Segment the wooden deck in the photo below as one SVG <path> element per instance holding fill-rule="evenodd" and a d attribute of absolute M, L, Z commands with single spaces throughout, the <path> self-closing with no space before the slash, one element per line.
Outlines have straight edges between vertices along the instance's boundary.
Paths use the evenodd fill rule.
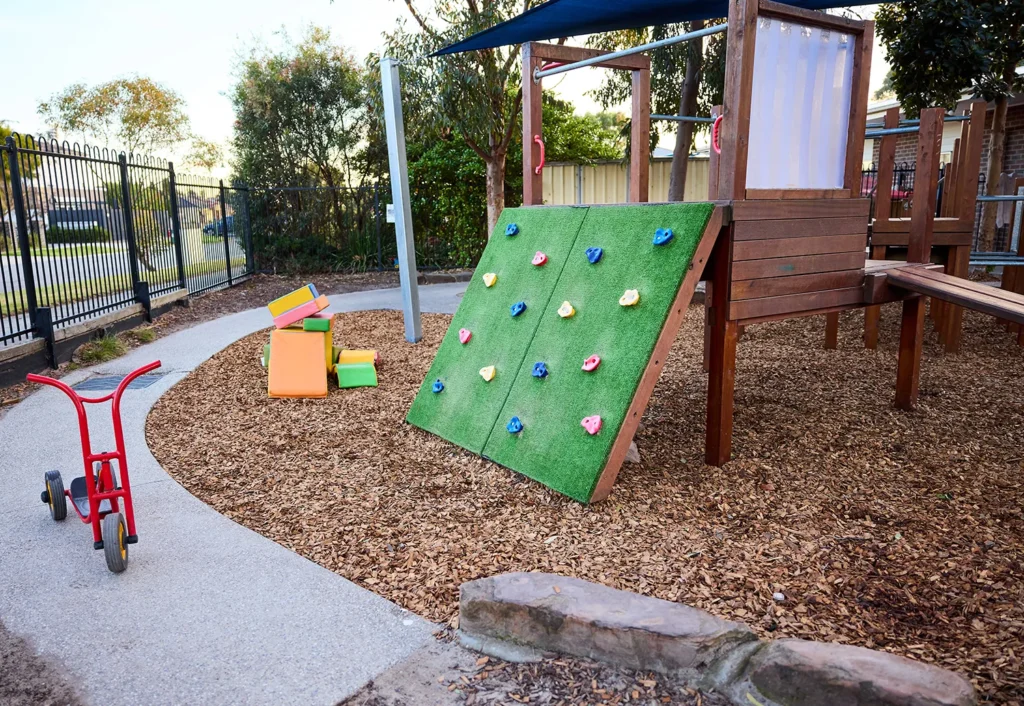
<path fill-rule="evenodd" d="M 1020 324 L 1024 324 L 1024 295 L 977 283 L 920 266 L 913 266 L 889 270 L 886 275 L 889 286 L 924 295 Z"/>

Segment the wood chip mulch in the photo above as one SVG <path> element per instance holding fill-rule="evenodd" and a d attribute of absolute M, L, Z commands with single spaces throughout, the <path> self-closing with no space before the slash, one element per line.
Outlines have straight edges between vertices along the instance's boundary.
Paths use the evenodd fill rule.
<path fill-rule="evenodd" d="M 146 422 L 149 445 L 163 466 L 190 491 L 224 514 L 400 605 L 435 621 L 457 624 L 458 587 L 464 581 L 508 571 L 543 571 L 564 574 L 691 605 L 749 624 L 763 637 L 802 637 L 887 650 L 961 672 L 975 683 L 984 701 L 1024 705 L 1024 478 L 1024 352 L 992 319 L 966 312 L 963 353 L 945 357 L 931 333 L 926 341 L 919 410 L 909 414 L 892 409 L 900 307 L 883 307 L 879 350 L 865 351 L 861 343 L 862 313 L 843 314 L 839 350 L 823 351 L 823 317 L 751 326 L 739 344 L 733 461 L 719 469 L 702 463 L 706 375 L 701 371 L 702 309 L 692 306 L 637 437 L 642 463 L 625 467 L 609 500 L 585 507 L 403 422 L 450 319 L 425 315 L 423 344 L 404 344 L 400 313 L 374 312 L 339 315 L 335 343 L 381 350 L 380 388 L 331 392 L 327 400 L 269 400 L 259 357 L 266 331 L 243 339 L 206 362 L 161 399 Z"/>

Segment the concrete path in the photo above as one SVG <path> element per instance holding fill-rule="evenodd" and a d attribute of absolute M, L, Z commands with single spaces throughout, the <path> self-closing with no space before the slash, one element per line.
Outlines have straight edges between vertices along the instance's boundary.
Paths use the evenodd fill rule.
<path fill-rule="evenodd" d="M 97 704 L 333 704 L 430 640 L 433 625 L 220 515 L 184 490 L 161 469 L 144 444 L 145 415 L 160 396 L 201 362 L 234 341 L 271 323 L 265 308 L 232 315 L 170 335 L 114 361 L 65 377 L 71 385 L 98 374 L 123 374 L 153 359 L 162 359 L 164 377 L 149 388 L 127 391 L 121 403 L 140 541 L 131 547 L 129 569 L 119 576 L 108 572 L 101 552 L 92 550 L 90 531 L 70 509 L 67 521 L 54 523 L 39 498 L 46 469 L 60 469 L 66 485 L 83 471 L 74 406 L 58 390 L 47 388 L 34 393 L 0 419 L 0 493 L 4 506 L 0 521 L 0 618 L 12 632 L 28 638 L 42 654 L 61 662 L 87 702 Z M 398 289 L 331 296 L 331 311 L 401 308 Z M 423 311 L 454 313 L 466 283 L 420 287 Z M 113 448 L 108 403 L 91 413 L 95 449 Z"/>

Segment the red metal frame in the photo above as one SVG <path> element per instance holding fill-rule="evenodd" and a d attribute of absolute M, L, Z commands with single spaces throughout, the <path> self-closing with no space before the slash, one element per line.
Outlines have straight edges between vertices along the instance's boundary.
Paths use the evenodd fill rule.
<path fill-rule="evenodd" d="M 119 511 L 118 498 L 123 499 L 129 538 L 136 538 L 134 515 L 120 412 L 120 402 L 123 392 L 134 379 L 161 366 L 161 361 L 155 361 L 128 374 L 120 383 L 114 392 L 99 398 L 89 398 L 78 395 L 71 387 L 59 380 L 35 374 L 27 374 L 27 381 L 54 387 L 65 393 L 75 405 L 78 416 L 84 464 L 84 471 L 90 511 L 88 515 L 82 515 L 74 501 L 68 488 L 64 493 L 83 522 L 92 526 L 94 544 L 101 541 L 101 520 L 104 515 Z M 112 418 L 116 451 L 110 452 L 93 453 L 90 440 L 88 421 L 84 405 L 101 403 L 112 400 Z M 110 461 L 116 461 L 122 487 L 117 489 L 114 482 Z M 96 511 L 103 500 L 109 500 L 111 507 L 110 512 L 101 513 Z M 96 462 L 100 464 L 98 482 L 93 472 Z"/>

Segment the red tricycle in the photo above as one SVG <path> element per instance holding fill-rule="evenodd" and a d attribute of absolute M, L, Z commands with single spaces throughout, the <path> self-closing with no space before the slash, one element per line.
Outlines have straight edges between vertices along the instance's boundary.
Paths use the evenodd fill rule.
<path fill-rule="evenodd" d="M 42 502 L 48 504 L 52 518 L 56 521 L 64 520 L 67 515 L 66 498 L 70 498 L 77 513 L 83 522 L 92 526 L 95 549 L 103 549 L 108 569 L 117 574 L 127 568 L 128 546 L 137 542 L 124 439 L 120 414 L 120 401 L 123 393 L 134 379 L 159 367 L 161 361 L 155 361 L 132 372 L 122 379 L 113 393 L 97 398 L 80 397 L 68 384 L 48 377 L 32 374 L 27 375 L 28 381 L 55 387 L 65 393 L 73 402 L 78 414 L 85 476 L 73 478 L 69 490 L 65 490 L 59 470 L 52 470 L 45 473 L 45 489 L 41 495 Z M 112 415 L 116 452 L 93 453 L 90 441 L 88 421 L 84 404 L 101 403 L 112 400 Z M 124 517 L 119 509 L 119 498 L 124 501 Z M 116 460 L 116 469 L 110 462 Z"/>

